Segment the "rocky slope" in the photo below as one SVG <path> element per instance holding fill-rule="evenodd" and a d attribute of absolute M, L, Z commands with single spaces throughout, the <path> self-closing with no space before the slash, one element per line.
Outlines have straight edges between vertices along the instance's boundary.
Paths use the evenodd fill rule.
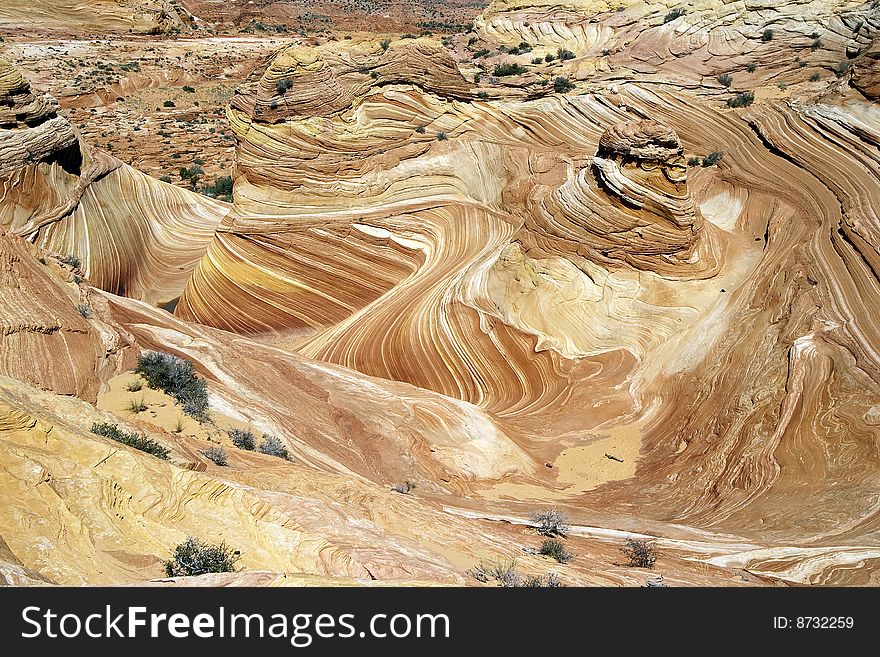
<path fill-rule="evenodd" d="M 154 578 L 169 547 L 190 533 L 240 548 L 248 572 L 190 583 L 319 583 L 363 581 L 474 583 L 467 570 L 483 559 L 517 558 L 524 573 L 561 572 L 565 584 L 644 584 L 646 572 L 622 567 L 619 546 L 626 536 L 656 537 L 662 553 L 657 569 L 672 584 L 877 584 L 880 394 L 878 244 L 880 111 L 874 99 L 878 11 L 860 2 L 693 3 L 680 15 L 667 3 L 508 0 L 493 3 L 468 34 L 440 42 L 427 38 L 284 46 L 239 89 L 226 114 L 238 143 L 232 208 L 157 183 L 108 157 L 93 155 L 49 100 L 33 93 L 7 68 L 0 79 L 10 107 L 0 148 L 7 183 L 1 205 L 3 284 L 12 288 L 0 356 L 0 445 L 5 451 L 0 554 L 9 582 L 129 582 Z M 168 351 L 189 359 L 208 382 L 212 420 L 176 431 L 174 401 L 150 390 L 146 411 L 126 414 L 128 371 L 144 349 Z M 540 539 L 526 528 L 530 511 L 553 506 L 569 516 L 575 561 L 563 567 L 533 553 Z M 119 447 L 87 431 L 92 422 L 115 417 L 171 447 L 170 462 Z M 279 436 L 293 462 L 231 448 L 226 430 L 235 425 Z M 83 257 L 84 279 L 38 247 Z M 220 469 L 200 454 L 210 444 L 230 449 L 230 466 Z M 177 236 L 157 245 L 128 231 L 134 223 Z M 44 226 L 36 205 L 82 209 Z M 26 368 L 26 362 L 63 360 L 63 377 Z M 83 171 L 67 173 L 62 152 L 83 153 Z M 164 194 L 185 200 L 192 212 L 171 220 L 173 203 Z M 112 189 L 87 206 L 76 188 Z M 174 317 L 151 305 L 178 295 Z M 407 496 L 389 490 L 404 480 L 417 484 Z M 107 214 L 106 233 L 91 239 Z M 30 548 L 33 536 L 54 537 Z"/>

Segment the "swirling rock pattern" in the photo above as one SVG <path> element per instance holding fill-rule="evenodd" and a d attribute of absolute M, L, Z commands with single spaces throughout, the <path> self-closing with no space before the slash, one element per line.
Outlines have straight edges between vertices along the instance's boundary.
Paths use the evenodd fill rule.
<path fill-rule="evenodd" d="M 234 201 L 202 251 L 173 316 L 146 303 L 170 295 L 106 286 L 99 292 L 50 259 L 48 272 L 37 261 L 40 214 L 6 211 L 5 225 L 38 243 L 11 242 L 2 252 L 6 282 L 18 275 L 27 283 L 11 298 L 9 326 L 61 327 L 95 362 L 69 357 L 63 379 L 29 375 L 16 356 L 44 359 L 49 341 L 40 331 L 0 349 L 0 570 L 9 581 L 81 583 L 150 579 L 167 548 L 188 533 L 207 533 L 241 547 L 249 573 L 205 579 L 206 584 L 279 583 L 279 571 L 299 581 L 467 582 L 464 569 L 481 559 L 517 553 L 530 573 L 545 567 L 516 547 L 534 538 L 523 531 L 530 511 L 556 505 L 570 516 L 577 559 L 564 571 L 571 584 L 643 584 L 643 575 L 614 565 L 626 535 L 657 537 L 668 583 L 845 585 L 880 583 L 880 202 L 878 107 L 872 100 L 876 11 L 869 4 L 808 0 L 779 4 L 693 2 L 683 16 L 667 18 L 672 2 L 499 0 L 477 21 L 477 38 L 497 46 L 532 43 L 533 54 L 504 55 L 524 63 L 559 46 L 575 57 L 494 81 L 490 73 L 475 88 L 471 62 L 428 39 L 284 47 L 246 82 L 227 109 L 238 143 Z M 125 450 L 87 433 L 90 423 L 115 411 L 101 402 L 142 348 L 171 351 L 193 362 L 208 383 L 217 432 L 169 433 L 158 415 L 121 418 L 173 448 L 170 463 Z M 199 454 L 209 444 L 229 445 L 222 428 L 235 423 L 279 436 L 293 462 L 236 450 L 223 476 Z M 62 177 L 55 162 L 12 168 L 30 184 L 6 185 L 18 209 L 49 188 L 40 175 Z M 112 160 L 89 157 L 96 180 L 65 196 L 87 203 L 88 191 L 103 181 L 136 175 Z M 29 548 L 20 510 L 57 538 L 48 557 Z M 71 315 L 73 285 L 87 295 L 94 317 L 87 326 Z M 143 279 L 170 281 L 165 255 L 142 265 Z M 109 200 L 96 196 L 83 225 L 90 228 Z M 2 76 L 8 96 L 27 96 L 15 76 Z M 416 482 L 416 495 L 390 493 L 390 482 Z M 564 75 L 576 88 L 554 93 L 554 80 Z M 95 242 L 95 271 L 109 261 Z M 54 300 L 28 309 L 31 295 Z"/>

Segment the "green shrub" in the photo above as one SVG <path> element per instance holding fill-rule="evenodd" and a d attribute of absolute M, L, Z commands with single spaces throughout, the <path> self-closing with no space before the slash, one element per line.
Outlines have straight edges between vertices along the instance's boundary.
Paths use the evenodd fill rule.
<path fill-rule="evenodd" d="M 548 63 L 552 62 L 556 59 L 555 55 L 551 53 L 547 53 L 545 56 L 544 61 Z"/>
<path fill-rule="evenodd" d="M 172 354 L 150 351 L 140 355 L 135 372 L 143 376 L 150 388 L 162 390 L 173 397 L 181 406 L 184 412 L 199 421 L 207 420 L 208 401 L 206 381 L 196 376 L 194 367 L 192 363 Z"/>
<path fill-rule="evenodd" d="M 560 563 L 567 563 L 571 561 L 574 555 L 559 541 L 555 539 L 549 538 L 543 541 L 539 550 L 539 554 L 551 557 Z"/>
<path fill-rule="evenodd" d="M 251 431 L 237 428 L 231 428 L 227 432 L 234 446 L 238 448 L 250 451 L 254 451 L 256 447 L 256 437 Z"/>
<path fill-rule="evenodd" d="M 488 92 L 484 91 L 480 91 L 476 94 L 478 98 L 482 100 L 485 100 L 489 98 L 489 96 Z"/>
<path fill-rule="evenodd" d="M 188 85 L 184 85 L 182 89 L 184 92 L 189 93 L 195 93 L 195 91 L 196 91 L 194 87 Z"/>
<path fill-rule="evenodd" d="M 291 460 L 290 454 L 280 439 L 271 435 L 264 435 L 263 440 L 258 449 L 258 451 L 264 454 L 278 457 L 287 460 Z"/>
<path fill-rule="evenodd" d="M 713 152 L 703 158 L 702 163 L 702 167 L 708 167 L 716 165 L 719 161 L 723 158 L 724 152 L 719 151 Z"/>
<path fill-rule="evenodd" d="M 774 37 L 774 30 L 768 28 L 763 31 L 762 37 L 762 41 L 766 42 L 770 42 Z"/>
<path fill-rule="evenodd" d="M 836 77 L 840 78 L 844 76 L 848 72 L 850 68 L 850 62 L 846 61 L 841 61 L 838 65 L 834 71 Z"/>
<path fill-rule="evenodd" d="M 185 541 L 176 546 L 171 555 L 170 559 L 164 563 L 166 577 L 194 576 L 209 573 L 236 572 L 235 566 L 241 556 L 237 554 L 223 542 L 218 545 L 211 545 L 193 537 L 188 537 Z"/>
<path fill-rule="evenodd" d="M 233 180 L 231 176 L 222 176 L 215 181 L 212 185 L 205 187 L 203 191 L 206 195 L 228 201 L 232 201 L 233 185 Z"/>
<path fill-rule="evenodd" d="M 538 56 L 533 58 L 532 57 L 531 63 L 536 65 L 540 64 L 544 61 L 542 57 Z"/>
<path fill-rule="evenodd" d="M 283 95 L 293 86 L 293 82 L 286 78 L 281 78 L 276 83 L 276 91 L 278 95 Z"/>
<path fill-rule="evenodd" d="M 136 433 L 124 431 L 114 424 L 105 422 L 92 424 L 91 432 L 110 439 L 125 445 L 150 454 L 166 461 L 170 450 L 159 443 Z"/>
<path fill-rule="evenodd" d="M 699 157 L 693 156 L 688 159 L 687 164 L 692 167 L 700 165 L 701 161 Z"/>
<path fill-rule="evenodd" d="M 387 51 L 390 45 L 390 41 L 389 39 L 385 39 L 380 42 L 380 45 L 383 51 Z"/>
<path fill-rule="evenodd" d="M 500 77 L 516 75 L 520 75 L 527 72 L 526 68 L 517 63 L 503 63 L 496 66 L 493 73 L 496 77 Z"/>
<path fill-rule="evenodd" d="M 728 73 L 725 73 L 718 76 L 718 82 L 725 87 L 730 87 L 733 81 L 732 75 Z"/>
<path fill-rule="evenodd" d="M 565 61 L 570 60 L 575 58 L 575 54 L 571 51 L 560 47 L 557 51 L 557 56 L 560 61 Z"/>
<path fill-rule="evenodd" d="M 665 15 L 664 19 L 664 23 L 668 23 L 677 19 L 682 16 L 687 12 L 682 8 L 676 8 L 671 10 Z"/>
<path fill-rule="evenodd" d="M 565 93 L 574 89 L 575 85 L 567 77 L 559 76 L 555 78 L 553 85 L 554 85 L 554 91 L 558 93 Z"/>
<path fill-rule="evenodd" d="M 170 176 L 166 175 L 164 175 L 159 178 L 160 181 L 165 183 L 169 183 L 169 184 L 173 182 L 173 180 Z"/>
<path fill-rule="evenodd" d="M 425 126 L 420 125 L 415 128 L 415 132 L 419 134 L 424 134 L 426 131 Z"/>
<path fill-rule="evenodd" d="M 436 133 L 436 139 L 439 141 L 445 141 L 448 139 L 448 135 L 445 132 L 441 131 Z"/>
<path fill-rule="evenodd" d="M 166 100 L 163 104 L 163 107 L 170 108 L 172 108 L 176 106 L 174 102 L 170 100 Z"/>
<path fill-rule="evenodd" d="M 746 107 L 752 104 L 754 100 L 754 93 L 750 91 L 747 91 L 740 93 L 728 100 L 728 106 L 733 108 L 742 107 Z"/>

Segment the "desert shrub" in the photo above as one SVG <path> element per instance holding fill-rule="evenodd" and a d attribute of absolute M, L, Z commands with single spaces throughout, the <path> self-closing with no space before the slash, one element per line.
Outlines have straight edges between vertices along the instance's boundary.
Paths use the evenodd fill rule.
<path fill-rule="evenodd" d="M 700 165 L 701 161 L 699 157 L 693 156 L 688 159 L 687 164 L 692 167 Z"/>
<path fill-rule="evenodd" d="M 709 154 L 703 158 L 702 163 L 702 167 L 708 167 L 716 165 L 724 156 L 724 152 L 720 151 L 716 151 Z"/>
<path fill-rule="evenodd" d="M 283 95 L 293 86 L 293 82 L 286 78 L 281 78 L 276 83 L 276 91 L 278 95 Z"/>
<path fill-rule="evenodd" d="M 627 565 L 630 567 L 645 568 L 650 569 L 654 567 L 657 557 L 656 549 L 653 543 L 646 540 L 628 538 L 621 550 L 627 560 Z"/>
<path fill-rule="evenodd" d="M 552 572 L 543 577 L 536 575 L 527 576 L 520 585 L 525 588 L 540 588 L 547 587 L 554 588 L 562 586 L 558 574 Z"/>
<path fill-rule="evenodd" d="M 202 452 L 204 456 L 219 466 L 228 466 L 228 457 L 226 452 L 223 448 L 217 447 L 210 447 Z"/>
<path fill-rule="evenodd" d="M 234 446 L 240 449 L 254 451 L 256 447 L 256 437 L 251 431 L 237 428 L 231 428 L 227 432 Z"/>
<path fill-rule="evenodd" d="M 488 92 L 484 91 L 480 91 L 476 94 L 478 98 L 482 100 L 485 100 L 489 98 L 489 96 Z"/>
<path fill-rule="evenodd" d="M 148 410 L 148 406 L 144 402 L 143 398 L 135 400 L 130 400 L 126 406 L 126 410 L 131 413 L 136 414 L 143 412 Z"/>
<path fill-rule="evenodd" d="M 512 559 L 507 561 L 501 561 L 490 563 L 482 561 L 469 572 L 477 580 L 485 583 L 493 580 L 497 582 L 503 587 L 518 587 L 522 585 L 523 581 L 516 569 L 516 560 Z"/>
<path fill-rule="evenodd" d="M 286 460 L 290 460 L 290 456 L 288 451 L 282 442 L 276 436 L 268 435 L 263 435 L 263 441 L 258 448 L 258 451 L 264 454 L 278 457 Z"/>
<path fill-rule="evenodd" d="M 196 91 L 194 87 L 188 85 L 184 85 L 182 88 L 183 91 L 187 93 L 195 93 L 195 91 Z"/>
<path fill-rule="evenodd" d="M 424 134 L 426 131 L 425 127 L 421 125 L 415 128 L 415 132 L 419 134 Z"/>
<path fill-rule="evenodd" d="M 159 443 L 136 433 L 124 431 L 114 424 L 105 422 L 92 424 L 91 432 L 110 439 L 125 445 L 150 454 L 166 461 L 170 450 Z"/>
<path fill-rule="evenodd" d="M 162 390 L 173 397 L 181 406 L 184 412 L 199 421 L 207 420 L 208 401 L 206 381 L 197 377 L 192 363 L 172 354 L 150 351 L 140 355 L 135 372 L 143 376 L 150 388 Z"/>
<path fill-rule="evenodd" d="M 811 50 L 815 51 L 821 48 L 823 44 L 820 38 L 814 38 L 814 40 L 811 44 Z"/>
<path fill-rule="evenodd" d="M 520 75 L 528 71 L 526 68 L 517 63 L 503 63 L 496 66 L 492 74 L 498 77 L 502 77 L 516 75 Z"/>
<path fill-rule="evenodd" d="M 486 57 L 490 55 L 491 51 L 488 49 L 480 49 L 473 54 L 473 58 L 476 59 Z"/>
<path fill-rule="evenodd" d="M 77 309 L 80 315 L 85 319 L 92 319 L 92 311 L 88 306 L 84 305 L 77 305 Z"/>
<path fill-rule="evenodd" d="M 395 484 L 392 488 L 393 491 L 403 494 L 409 494 L 416 486 L 416 484 L 408 480 L 406 482 Z"/>
<path fill-rule="evenodd" d="M 163 102 L 163 107 L 170 108 L 172 108 L 176 106 L 174 102 L 170 100 L 167 100 Z"/>
<path fill-rule="evenodd" d="M 539 550 L 539 554 L 551 557 L 560 563 L 569 563 L 573 558 L 573 553 L 569 550 L 559 541 L 555 539 L 549 538 L 543 541 Z"/>
<path fill-rule="evenodd" d="M 564 76 L 559 76 L 554 79 L 553 87 L 554 85 L 554 91 L 558 93 L 565 93 L 574 89 L 575 85 L 568 78 Z"/>
<path fill-rule="evenodd" d="M 836 77 L 841 78 L 847 73 L 850 68 L 850 63 L 847 61 L 841 61 L 835 69 L 834 72 Z"/>
<path fill-rule="evenodd" d="M 533 575 L 522 577 L 516 569 L 516 559 L 503 561 L 491 562 L 482 561 L 466 573 L 483 583 L 496 582 L 502 587 L 517 588 L 562 587 L 561 581 L 556 573 L 549 573 L 544 577 Z"/>
<path fill-rule="evenodd" d="M 568 530 L 568 526 L 566 522 L 566 518 L 564 514 L 555 509 L 546 511 L 531 513 L 532 527 L 537 530 L 540 534 L 548 536 L 564 536 Z"/>
<path fill-rule="evenodd" d="M 481 82 L 482 77 L 481 73 L 476 73 L 473 78 L 474 83 L 477 84 Z"/>
<path fill-rule="evenodd" d="M 576 58 L 575 55 L 572 51 L 560 47 L 557 51 L 557 57 L 560 61 L 564 61 Z"/>
<path fill-rule="evenodd" d="M 131 380 L 126 386 L 126 390 L 129 392 L 137 392 L 141 391 L 143 386 L 141 379 L 137 378 Z"/>
<path fill-rule="evenodd" d="M 728 73 L 725 73 L 718 76 L 718 82 L 726 87 L 730 87 L 733 81 L 732 75 Z"/>
<path fill-rule="evenodd" d="M 448 135 L 445 132 L 441 131 L 436 134 L 436 139 L 439 141 L 445 141 L 448 139 Z"/>
<path fill-rule="evenodd" d="M 736 95 L 732 98 L 728 100 L 728 106 L 733 108 L 746 107 L 752 104 L 754 100 L 754 93 L 750 91 L 746 91 Z"/>
<path fill-rule="evenodd" d="M 383 51 L 387 51 L 390 46 L 390 41 L 389 39 L 385 39 L 380 42 L 380 45 Z"/>
<path fill-rule="evenodd" d="M 219 178 L 212 184 L 204 188 L 204 193 L 209 196 L 220 199 L 230 201 L 232 200 L 233 186 L 233 180 L 231 176 L 223 176 Z"/>
<path fill-rule="evenodd" d="M 750 63 L 746 65 L 746 70 L 750 73 L 754 73 L 757 69 L 757 64 L 753 63 Z"/>
<path fill-rule="evenodd" d="M 664 19 L 664 23 L 668 23 L 677 19 L 682 16 L 687 12 L 682 8 L 676 8 L 671 10 L 665 15 Z"/>
<path fill-rule="evenodd" d="M 158 179 L 162 182 L 167 183 L 172 183 L 173 181 L 171 177 L 167 175 L 163 175 Z"/>
<path fill-rule="evenodd" d="M 551 53 L 547 53 L 545 56 L 544 61 L 548 63 L 552 62 L 556 59 L 555 55 Z"/>
<path fill-rule="evenodd" d="M 74 270 L 79 270 L 82 264 L 81 260 L 77 257 L 73 255 L 67 255 L 60 259 L 62 260 L 60 262 Z"/>
<path fill-rule="evenodd" d="M 236 572 L 235 566 L 241 557 L 223 542 L 218 545 L 211 545 L 193 537 L 188 537 L 185 541 L 177 545 L 171 553 L 171 558 L 164 563 L 165 573 L 167 577 L 194 576 L 209 573 Z"/>
<path fill-rule="evenodd" d="M 773 40 L 774 36 L 774 30 L 768 28 L 763 31 L 762 36 L 762 41 L 767 42 Z"/>
<path fill-rule="evenodd" d="M 523 41 L 518 45 L 518 49 L 520 53 L 524 53 L 529 52 L 532 50 L 532 46 L 527 42 Z"/>
<path fill-rule="evenodd" d="M 544 61 L 542 57 L 538 56 L 533 58 L 532 57 L 531 63 L 534 64 L 540 64 Z"/>
<path fill-rule="evenodd" d="M 821 75 L 819 72 L 815 72 L 810 76 L 809 80 L 813 82 L 819 81 L 821 79 Z"/>

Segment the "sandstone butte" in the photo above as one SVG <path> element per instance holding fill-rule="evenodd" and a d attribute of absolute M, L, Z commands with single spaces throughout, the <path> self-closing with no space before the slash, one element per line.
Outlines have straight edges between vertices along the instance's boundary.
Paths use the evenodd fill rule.
<path fill-rule="evenodd" d="M 84 140 L 56 103 L 4 59 L 0 69 L 0 573 L 7 583 L 212 585 L 481 584 L 468 572 L 479 563 L 515 559 L 522 576 L 557 572 L 565 585 L 641 585 L 660 574 L 668 585 L 879 585 L 880 581 L 880 109 L 877 102 L 880 13 L 869 3 L 842 0 L 694 1 L 678 16 L 675 3 L 586 0 L 495 0 L 474 22 L 473 32 L 456 36 L 326 41 L 315 45 L 293 37 L 241 85 L 226 111 L 238 143 L 231 205 L 148 177 Z M 198 3 L 94 3 L 4 3 L 0 23 L 151 31 L 164 20 L 198 26 Z M 197 423 L 160 390 L 127 391 L 138 356 L 147 349 L 169 352 L 191 361 L 209 388 L 210 419 Z M 241 550 L 240 572 L 162 580 L 162 561 L 189 534 Z M 541 539 L 530 527 L 530 513 L 551 508 L 567 515 L 573 561 L 563 566 L 535 553 Z M 89 432 L 102 420 L 142 433 L 171 449 L 166 461 Z M 280 437 L 292 460 L 232 448 L 227 430 L 235 426 Z M 654 571 L 628 567 L 619 550 L 627 536 L 653 540 L 661 555 Z M 202 454 L 210 445 L 226 448 L 230 465 L 221 468 Z M 496 76 L 496 65 L 515 62 L 528 70 L 519 75 Z M 125 411 L 131 399 L 144 400 L 147 412 Z M 417 485 L 408 495 L 391 489 L 405 480 Z"/>

